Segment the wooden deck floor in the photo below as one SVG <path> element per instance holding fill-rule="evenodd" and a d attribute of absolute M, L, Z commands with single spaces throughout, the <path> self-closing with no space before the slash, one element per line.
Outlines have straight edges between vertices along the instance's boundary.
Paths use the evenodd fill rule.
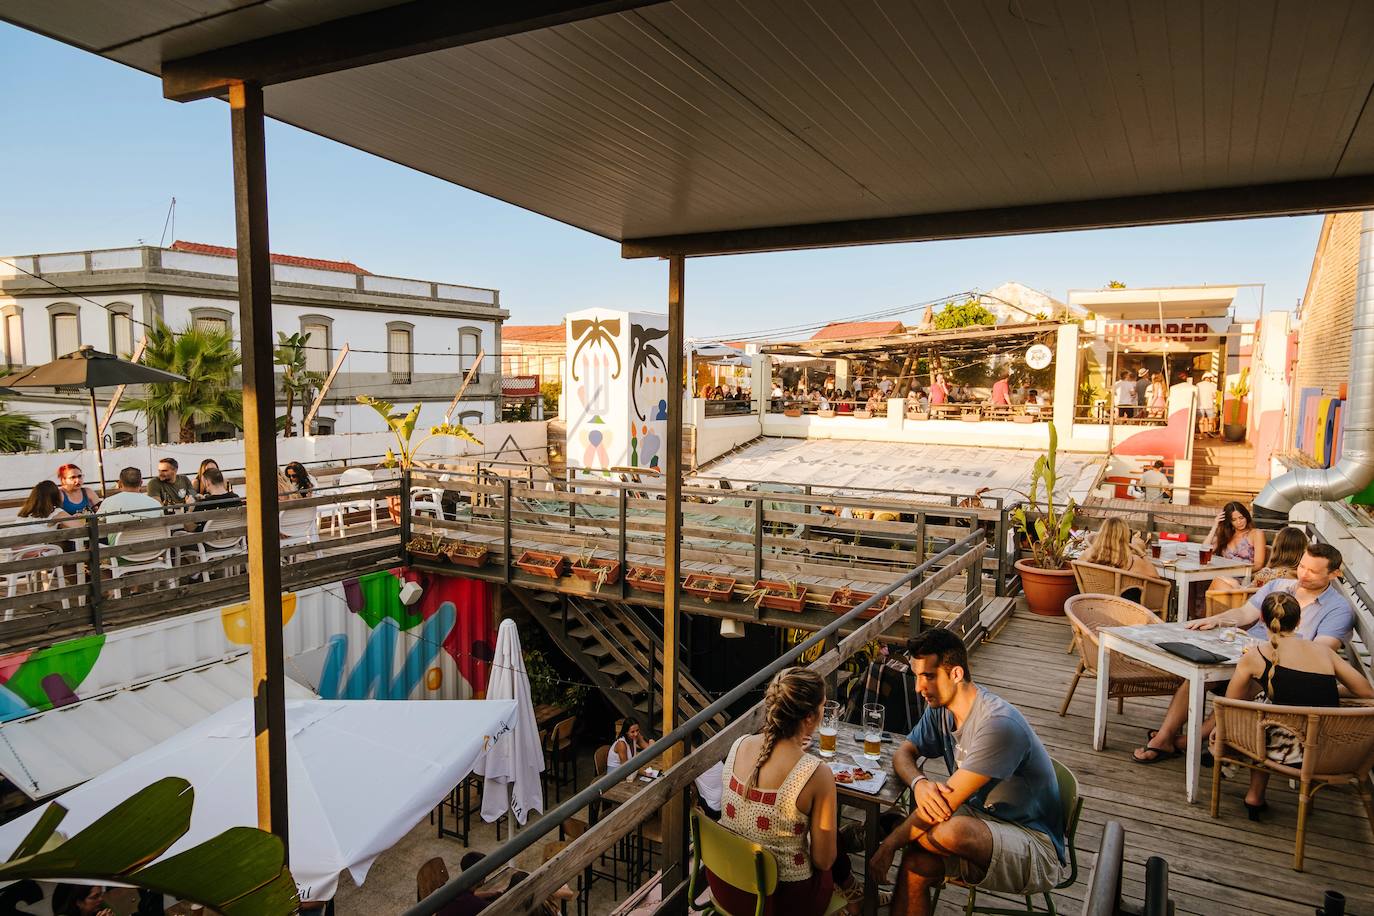
<path fill-rule="evenodd" d="M 1080 852 L 1080 881 L 1056 899 L 1061 912 L 1077 913 L 1104 824 L 1111 819 L 1121 822 L 1126 832 L 1125 895 L 1139 902 L 1146 858 L 1158 854 L 1169 862 L 1171 895 L 1180 914 L 1263 914 L 1267 916 L 1311 916 L 1327 889 L 1336 889 L 1347 896 L 1347 913 L 1374 913 L 1374 834 L 1355 795 L 1335 789 L 1319 792 L 1309 824 L 1304 873 L 1291 868 L 1296 816 L 1296 793 L 1280 781 L 1271 782 L 1268 799 L 1271 807 L 1266 823 L 1250 823 L 1243 808 L 1244 777 L 1223 781 L 1220 817 L 1209 817 L 1210 784 L 1205 778 L 1200 804 L 1186 804 L 1181 758 L 1146 767 L 1132 763 L 1128 752 L 1145 740 L 1145 729 L 1157 726 L 1165 703 L 1158 698 L 1127 700 L 1124 715 L 1111 717 L 1106 751 L 1094 752 L 1091 743 L 1094 681 L 1082 681 L 1066 718 L 1057 713 L 1076 666 L 1076 657 L 1065 653 L 1069 632 L 1063 619 L 1040 619 L 1019 611 L 994 638 L 978 647 L 971 660 L 975 680 L 1015 704 L 1028 719 L 1052 755 L 1075 771 L 1085 803 L 1076 845 Z M 956 912 L 951 903 L 964 898 L 952 895 L 940 912 Z"/>

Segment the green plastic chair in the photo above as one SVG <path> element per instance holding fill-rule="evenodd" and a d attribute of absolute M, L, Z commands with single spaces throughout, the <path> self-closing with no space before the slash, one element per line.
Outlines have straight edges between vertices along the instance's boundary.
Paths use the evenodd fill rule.
<path fill-rule="evenodd" d="M 719 916 L 745 916 L 727 910 L 711 899 L 699 905 L 695 902 L 706 887 L 705 869 L 709 868 L 717 879 L 756 897 L 754 916 L 763 916 L 768 898 L 774 893 L 778 882 L 776 859 L 771 852 L 702 815 L 700 810 L 691 811 L 691 828 L 693 847 L 693 866 L 689 888 L 689 901 L 692 910 Z M 837 891 L 833 895 L 825 916 L 841 912 L 847 904 L 846 898 Z"/>
<path fill-rule="evenodd" d="M 1070 861 L 1070 873 L 1054 890 L 1066 889 L 1076 883 L 1078 875 L 1078 866 L 1076 854 L 1076 833 L 1083 800 L 1079 797 L 1077 780 L 1073 773 L 1058 761 L 1052 759 L 1057 779 L 1066 826 L 1065 840 Z M 967 885 L 955 878 L 947 878 L 946 883 L 968 888 L 968 898 L 964 910 L 966 916 L 973 914 L 988 914 L 992 916 L 1024 916 L 1028 914 L 1046 913 L 1054 916 L 1058 912 L 1049 892 L 1042 893 L 1046 909 L 1036 910 L 1032 895 L 1025 895 L 1025 908 L 980 907 L 976 904 L 978 889 Z M 941 888 L 937 888 L 933 905 L 938 903 Z"/>

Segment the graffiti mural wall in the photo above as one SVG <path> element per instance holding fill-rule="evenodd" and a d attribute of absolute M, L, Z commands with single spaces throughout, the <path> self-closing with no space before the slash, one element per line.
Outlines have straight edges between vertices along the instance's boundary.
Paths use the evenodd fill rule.
<path fill-rule="evenodd" d="M 490 583 L 397 570 L 373 573 L 336 584 L 283 594 L 283 636 L 288 676 L 329 699 L 479 699 L 485 696 L 495 632 L 492 624 Z M 247 604 L 240 603 L 150 624 L 64 641 L 44 648 L 0 656 L 0 722 L 63 706 L 83 699 L 245 653 L 250 642 Z M 425 590 L 413 606 L 403 606 L 398 595 L 402 581 L 417 580 Z"/>
<path fill-rule="evenodd" d="M 570 467 L 603 471 L 615 467 L 659 468 L 663 463 L 663 448 L 666 437 L 667 403 L 667 316 L 596 308 L 567 315 L 567 360 L 563 387 L 568 415 L 567 438 L 567 462 Z"/>

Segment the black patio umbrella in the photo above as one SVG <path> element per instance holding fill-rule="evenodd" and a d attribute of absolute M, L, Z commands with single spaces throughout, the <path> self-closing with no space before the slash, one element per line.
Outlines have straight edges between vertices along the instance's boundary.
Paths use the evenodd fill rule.
<path fill-rule="evenodd" d="M 99 413 L 94 389 L 132 384 L 186 381 L 181 376 L 122 359 L 114 355 L 97 351 L 88 345 L 48 363 L 22 370 L 0 378 L 0 388 L 18 389 L 47 387 L 54 388 L 84 388 L 89 391 L 101 493 L 105 490 L 105 476 L 103 466 L 103 451 L 99 427 Z"/>

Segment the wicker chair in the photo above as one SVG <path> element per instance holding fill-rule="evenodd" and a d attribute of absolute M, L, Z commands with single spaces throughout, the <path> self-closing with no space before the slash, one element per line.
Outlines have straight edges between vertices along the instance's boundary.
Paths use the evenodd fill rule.
<path fill-rule="evenodd" d="M 1325 785 L 1344 785 L 1353 787 L 1363 803 L 1368 820 L 1374 828 L 1374 795 L 1370 788 L 1370 772 L 1374 765 L 1374 701 L 1347 700 L 1338 708 L 1281 706 L 1260 702 L 1221 698 L 1214 700 L 1216 730 L 1212 734 L 1214 761 L 1212 781 L 1211 816 L 1218 816 L 1222 764 L 1232 763 L 1299 781 L 1299 798 L 1293 868 L 1302 872 L 1303 866 L 1306 820 L 1314 794 Z M 1303 750 L 1302 763 L 1296 767 L 1269 760 L 1266 754 L 1266 731 L 1276 725 L 1300 738 Z"/>
<path fill-rule="evenodd" d="M 1258 590 L 1260 586 L 1250 586 L 1231 589 L 1217 589 L 1206 593 L 1205 616 L 1210 617 L 1244 605 Z"/>
<path fill-rule="evenodd" d="M 1136 575 L 1113 567 L 1076 560 L 1071 563 L 1080 593 L 1104 594 L 1120 596 L 1128 589 L 1140 589 L 1139 603 L 1161 618 L 1167 617 L 1168 602 L 1173 583 L 1167 580 Z"/>
<path fill-rule="evenodd" d="M 1059 712 L 1060 716 L 1065 716 L 1081 677 L 1097 677 L 1098 647 L 1097 633 L 1100 628 L 1162 623 L 1160 617 L 1141 605 L 1115 595 L 1087 593 L 1073 596 L 1065 602 L 1065 612 L 1073 629 L 1075 644 L 1080 657 L 1079 666 Z M 1136 661 L 1121 657 L 1113 657 L 1107 696 L 1118 699 L 1120 707 L 1126 697 L 1139 697 L 1172 695 L 1182 683 L 1182 679 Z"/>

